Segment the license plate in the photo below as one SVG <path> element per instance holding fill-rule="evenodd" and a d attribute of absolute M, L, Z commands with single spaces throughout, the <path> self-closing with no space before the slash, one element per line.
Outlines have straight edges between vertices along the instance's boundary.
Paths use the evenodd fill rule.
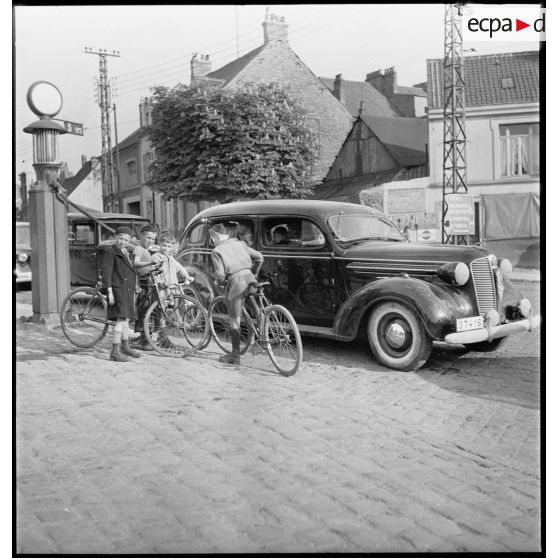
<path fill-rule="evenodd" d="M 483 327 L 483 318 L 480 316 L 471 317 L 467 318 L 457 319 L 457 324 L 456 331 L 458 332 L 479 329 Z"/>

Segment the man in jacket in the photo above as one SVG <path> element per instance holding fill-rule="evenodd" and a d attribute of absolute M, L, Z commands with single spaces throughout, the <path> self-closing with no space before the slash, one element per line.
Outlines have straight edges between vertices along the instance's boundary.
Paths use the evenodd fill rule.
<path fill-rule="evenodd" d="M 219 360 L 227 364 L 240 364 L 240 322 L 242 302 L 249 290 L 251 283 L 256 282 L 256 277 L 263 263 L 263 255 L 235 238 L 230 238 L 224 226 L 219 223 L 210 228 L 209 233 L 215 247 L 212 251 L 211 256 L 216 282 L 220 285 L 228 281 L 226 297 L 231 330 L 232 355 L 220 356 Z"/>

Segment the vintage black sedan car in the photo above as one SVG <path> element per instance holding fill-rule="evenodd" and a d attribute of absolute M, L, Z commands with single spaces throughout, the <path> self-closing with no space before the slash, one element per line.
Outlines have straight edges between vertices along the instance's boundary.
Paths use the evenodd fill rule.
<path fill-rule="evenodd" d="M 16 222 L 16 246 L 14 270 L 14 275 L 16 283 L 31 283 L 31 252 L 30 229 L 29 222 Z"/>
<path fill-rule="evenodd" d="M 232 236 L 237 236 L 264 254 L 265 260 L 259 279 L 269 281 L 268 294 L 270 300 L 285 305 L 293 314 L 303 334 L 345 341 L 354 340 L 359 334 L 367 335 L 373 354 L 381 364 L 399 370 L 413 370 L 423 365 L 429 357 L 433 341 L 467 345 L 471 350 L 492 351 L 507 335 L 539 326 L 540 317 L 533 315 L 530 303 L 509 280 L 511 265 L 508 260 L 499 260 L 485 248 L 474 246 L 440 245 L 416 245 L 405 242 L 401 232 L 387 219 L 372 208 L 353 204 L 323 201 L 289 200 L 231 202 L 206 209 L 192 219 L 182 236 L 177 257 L 197 279 L 207 300 L 215 295 L 211 272 L 210 253 L 212 249 L 207 232 L 210 226 L 221 222 Z"/>

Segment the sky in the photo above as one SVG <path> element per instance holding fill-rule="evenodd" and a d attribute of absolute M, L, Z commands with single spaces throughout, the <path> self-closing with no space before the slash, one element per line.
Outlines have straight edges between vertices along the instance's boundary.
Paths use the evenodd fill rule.
<path fill-rule="evenodd" d="M 290 46 L 316 76 L 332 78 L 341 73 L 344 79 L 362 81 L 369 72 L 394 66 L 399 85 L 412 85 L 426 80 L 426 59 L 443 57 L 444 27 L 444 4 L 331 4 L 263 5 L 63 6 L 18 6 L 14 7 L 15 53 L 15 129 L 16 173 L 27 171 L 33 180 L 31 136 L 22 132 L 23 127 L 37 119 L 26 104 L 26 91 L 33 82 L 40 80 L 50 81 L 60 89 L 64 100 L 58 118 L 84 124 L 84 137 L 67 134 L 60 137 L 61 156 L 74 174 L 81 168 L 81 155 L 98 156 L 101 150 L 101 113 L 95 99 L 95 84 L 99 74 L 99 56 L 84 53 L 84 48 L 119 50 L 121 57 L 107 57 L 108 76 L 114 80 L 118 140 L 122 140 L 139 127 L 139 101 L 150 94 L 150 86 L 190 83 L 190 60 L 193 53 L 209 54 L 214 70 L 264 43 L 262 25 L 266 9 L 287 19 Z M 485 43 L 465 44 L 464 49 L 475 45 L 478 54 L 539 48 L 536 43 Z"/>

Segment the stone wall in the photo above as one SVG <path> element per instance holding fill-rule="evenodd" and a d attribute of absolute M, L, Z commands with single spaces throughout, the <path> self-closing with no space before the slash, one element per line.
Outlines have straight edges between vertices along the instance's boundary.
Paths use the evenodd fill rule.
<path fill-rule="evenodd" d="M 287 44 L 281 43 L 269 43 L 248 65 L 227 84 L 226 88 L 239 88 L 249 83 L 276 84 L 289 90 L 293 98 L 297 99 L 306 110 L 310 126 L 318 134 L 319 144 L 319 152 L 315 167 L 314 177 L 316 182 L 321 182 L 342 146 L 353 124 L 353 119 L 347 110 L 303 63 Z"/>

